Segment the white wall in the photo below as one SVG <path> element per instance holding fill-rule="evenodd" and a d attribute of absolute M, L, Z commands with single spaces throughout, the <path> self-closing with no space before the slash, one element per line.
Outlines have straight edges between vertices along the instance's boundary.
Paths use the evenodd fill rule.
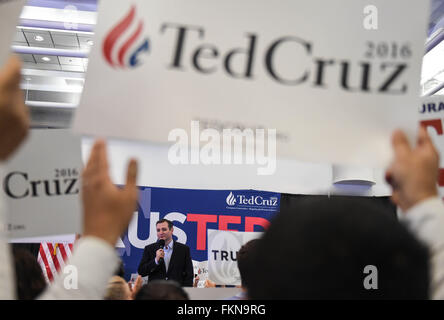
<path fill-rule="evenodd" d="M 123 184 L 125 180 L 126 165 L 130 157 L 135 157 L 139 163 L 138 185 L 144 186 L 192 189 L 251 189 L 298 194 L 342 194 L 376 196 L 383 196 L 390 195 L 390 187 L 384 182 L 384 169 L 372 169 L 374 185 L 368 186 L 333 184 L 332 165 L 326 164 L 303 163 L 290 160 L 278 160 L 275 174 L 270 176 L 257 176 L 256 165 L 215 165 L 209 166 L 201 165 L 171 165 L 167 159 L 168 146 L 139 142 L 119 140 L 108 140 L 108 156 L 110 163 L 110 173 L 113 181 L 117 184 Z M 93 140 L 85 137 L 82 141 L 83 158 L 85 162 L 89 155 Z M 366 177 L 369 175 L 366 168 Z"/>

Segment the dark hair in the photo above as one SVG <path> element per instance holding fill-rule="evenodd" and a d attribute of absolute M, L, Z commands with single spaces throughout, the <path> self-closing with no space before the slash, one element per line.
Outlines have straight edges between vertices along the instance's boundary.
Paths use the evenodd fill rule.
<path fill-rule="evenodd" d="M 17 248 L 13 248 L 13 254 L 15 266 L 16 283 L 17 295 L 18 299 L 23 300 L 32 300 L 39 296 L 43 292 L 46 287 L 46 282 L 41 268 L 35 257 L 28 251 L 24 249 Z"/>
<path fill-rule="evenodd" d="M 135 300 L 189 300 L 189 297 L 185 290 L 177 282 L 170 280 L 154 280 L 143 286 L 136 295 Z"/>
<path fill-rule="evenodd" d="M 249 297 L 253 299 L 427 299 L 429 288 L 429 257 L 427 248 L 421 243 L 402 225 L 381 207 L 374 204 L 368 199 L 333 198 L 314 201 L 306 200 L 300 202 L 293 210 L 279 213 L 273 221 L 250 258 L 246 275 L 247 288 Z M 377 270 L 377 289 L 365 289 L 364 280 L 371 275 L 363 272 L 366 266 L 375 266 Z"/>
<path fill-rule="evenodd" d="M 119 277 L 123 278 L 125 277 L 125 273 L 124 264 L 122 260 L 120 258 L 119 261 L 119 265 L 115 272 L 114 273 L 115 276 L 119 276 Z"/>
<path fill-rule="evenodd" d="M 258 239 L 254 239 L 249 241 L 242 246 L 237 253 L 237 263 L 241 278 L 242 285 L 243 287 L 247 287 L 247 285 L 244 280 L 245 278 L 246 280 L 246 273 L 248 269 L 248 265 L 249 261 L 248 260 L 249 256 L 253 250 L 257 247 L 260 240 Z"/>
<path fill-rule="evenodd" d="M 166 222 L 168 224 L 168 228 L 170 229 L 174 226 L 173 225 L 172 221 L 171 221 L 167 219 L 160 219 L 160 220 L 156 222 L 156 227 L 157 225 L 157 224 Z"/>

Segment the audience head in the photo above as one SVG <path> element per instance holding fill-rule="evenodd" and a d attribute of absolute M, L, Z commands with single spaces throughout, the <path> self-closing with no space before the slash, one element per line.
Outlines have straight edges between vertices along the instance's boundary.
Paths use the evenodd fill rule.
<path fill-rule="evenodd" d="M 186 292 L 177 282 L 169 280 L 154 280 L 143 286 L 136 295 L 135 300 L 189 300 L 189 296 Z"/>
<path fill-rule="evenodd" d="M 243 275 L 249 297 L 253 299 L 428 299 L 429 281 L 428 250 L 394 218 L 392 213 L 372 203 L 370 199 L 354 199 L 338 197 L 313 200 L 306 199 L 290 212 L 281 212 L 274 220 L 252 253 Z M 364 273 L 366 266 L 376 266 L 377 274 L 373 272 Z M 377 289 L 366 289 L 364 285 L 365 281 L 374 286 L 375 275 Z"/>
<path fill-rule="evenodd" d="M 108 283 L 107 289 L 105 295 L 105 300 L 131 300 L 131 291 L 128 284 L 122 277 L 118 276 L 113 276 Z"/>
<path fill-rule="evenodd" d="M 124 264 L 122 260 L 120 260 L 119 263 L 119 265 L 114 274 L 114 275 L 119 277 L 124 278 L 125 274 Z"/>
<path fill-rule="evenodd" d="M 242 246 L 237 253 L 237 263 L 241 278 L 242 286 L 242 287 L 246 287 L 246 285 L 244 279 L 246 279 L 246 275 L 248 268 L 248 259 L 251 254 L 251 253 L 257 246 L 260 240 L 258 239 L 254 239 L 249 241 Z"/>
<path fill-rule="evenodd" d="M 16 284 L 17 292 L 18 299 L 23 300 L 31 300 L 35 299 L 38 295 L 42 293 L 46 287 L 46 282 L 41 268 L 35 257 L 27 250 L 18 248 L 13 248 L 13 254 L 15 265 Z"/>

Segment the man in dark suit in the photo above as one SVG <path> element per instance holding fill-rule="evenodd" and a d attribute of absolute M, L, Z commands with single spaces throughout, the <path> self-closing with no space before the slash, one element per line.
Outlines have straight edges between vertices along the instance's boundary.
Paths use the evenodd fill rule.
<path fill-rule="evenodd" d="M 159 242 L 154 243 L 146 246 L 140 263 L 138 269 L 138 273 L 142 276 L 148 276 L 150 281 L 159 279 L 176 281 L 183 286 L 193 286 L 193 267 L 189 247 L 173 240 L 173 223 L 166 219 L 161 219 L 156 224 L 157 234 L 158 240 L 165 240 L 164 248 L 161 248 Z"/>

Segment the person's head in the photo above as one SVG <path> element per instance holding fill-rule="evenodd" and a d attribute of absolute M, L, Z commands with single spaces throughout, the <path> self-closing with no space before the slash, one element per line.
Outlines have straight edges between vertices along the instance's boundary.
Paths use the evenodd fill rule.
<path fill-rule="evenodd" d="M 237 253 L 237 263 L 241 278 L 242 285 L 245 289 L 246 285 L 244 280 L 246 277 L 246 273 L 248 269 L 248 265 L 249 261 L 248 258 L 251 253 L 257 246 L 260 240 L 258 239 L 254 239 L 249 241 L 242 246 Z"/>
<path fill-rule="evenodd" d="M 108 283 L 107 289 L 105 295 L 105 300 L 131 300 L 131 292 L 128 283 L 122 278 L 118 276 L 113 276 Z"/>
<path fill-rule="evenodd" d="M 118 268 L 116 270 L 114 274 L 114 275 L 119 277 L 124 278 L 125 274 L 125 271 L 123 261 L 120 259 Z"/>
<path fill-rule="evenodd" d="M 173 223 L 170 221 L 166 219 L 162 219 L 156 222 L 156 224 L 157 236 L 159 240 L 161 239 L 165 240 L 166 243 L 168 243 L 172 240 L 173 232 Z"/>
<path fill-rule="evenodd" d="M 185 290 L 181 287 L 179 283 L 171 280 L 155 280 L 149 282 L 140 289 L 135 298 L 135 300 L 189 300 L 189 297 Z"/>
<path fill-rule="evenodd" d="M 15 265 L 16 285 L 18 299 L 23 300 L 34 300 L 37 296 L 43 292 L 46 286 L 46 282 L 41 268 L 35 257 L 27 250 L 18 248 L 14 248 L 13 253 Z"/>
<path fill-rule="evenodd" d="M 248 295 L 252 299 L 427 299 L 429 287 L 429 260 L 428 250 L 393 217 L 392 213 L 372 203 L 370 199 L 354 199 L 338 197 L 313 201 L 309 199 L 300 202 L 298 206 L 289 211 L 279 213 L 254 250 L 245 275 Z"/>

